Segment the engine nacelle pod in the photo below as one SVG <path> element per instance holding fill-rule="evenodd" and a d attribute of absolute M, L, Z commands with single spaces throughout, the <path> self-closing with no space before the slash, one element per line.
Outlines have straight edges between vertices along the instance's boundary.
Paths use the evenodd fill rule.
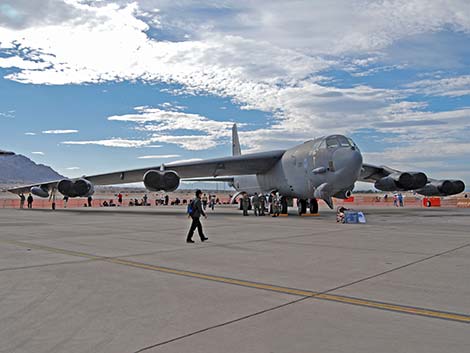
<path fill-rule="evenodd" d="M 57 188 L 60 193 L 65 196 L 70 197 L 86 197 L 91 196 L 94 192 L 94 187 L 92 183 L 85 179 L 80 179 L 73 181 L 68 179 L 64 179 L 59 182 Z"/>
<path fill-rule="evenodd" d="M 49 193 L 48 190 L 42 188 L 42 187 L 37 186 L 30 188 L 30 192 L 34 195 L 40 197 L 45 198 L 49 197 Z"/>
<path fill-rule="evenodd" d="M 168 170 L 170 171 L 166 171 L 148 170 L 145 174 L 143 178 L 143 182 L 146 188 L 150 191 L 158 191 L 162 190 L 168 192 L 176 190 L 179 186 L 180 182 L 180 178 L 178 174 L 174 171 Z"/>
<path fill-rule="evenodd" d="M 458 194 L 465 190 L 465 185 L 463 181 L 459 180 L 435 180 L 420 189 L 416 191 L 421 194 L 427 196 L 448 196 Z"/>
<path fill-rule="evenodd" d="M 401 173 L 393 173 L 385 177 L 380 179 L 375 182 L 375 187 L 380 190 L 385 191 L 411 190 L 419 189 L 425 186 L 428 180 L 426 174 L 419 172 L 405 172 Z"/>

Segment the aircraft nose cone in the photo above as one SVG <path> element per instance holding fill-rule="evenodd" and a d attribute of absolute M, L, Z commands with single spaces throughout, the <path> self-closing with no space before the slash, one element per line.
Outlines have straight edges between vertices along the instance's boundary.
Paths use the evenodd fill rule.
<path fill-rule="evenodd" d="M 343 178 L 346 183 L 350 183 L 347 185 L 350 185 L 356 181 L 359 177 L 362 166 L 363 159 L 361 153 L 357 150 L 349 148 L 342 148 L 334 152 L 333 158 L 333 164 L 336 172 L 342 180 Z"/>

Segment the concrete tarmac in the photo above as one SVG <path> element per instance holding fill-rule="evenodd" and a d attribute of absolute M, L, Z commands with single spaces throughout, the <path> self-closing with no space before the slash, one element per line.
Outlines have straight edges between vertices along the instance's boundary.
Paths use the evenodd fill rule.
<path fill-rule="evenodd" d="M 242 217 L 238 210 L 227 207 L 219 208 L 202 222 L 209 241 L 201 243 L 195 233 L 195 244 L 184 243 L 189 223 L 182 207 L 106 209 L 28 210 L 0 209 L 0 352 L 113 352 L 229 352 L 303 352 L 404 352 L 467 352 L 470 346 L 470 209 L 366 209 L 367 225 L 336 224 L 334 212 L 322 209 L 320 217 Z"/>

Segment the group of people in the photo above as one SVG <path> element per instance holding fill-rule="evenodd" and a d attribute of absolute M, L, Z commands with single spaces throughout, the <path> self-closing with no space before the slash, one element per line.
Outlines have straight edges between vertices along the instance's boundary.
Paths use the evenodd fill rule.
<path fill-rule="evenodd" d="M 27 201 L 27 208 L 32 209 L 33 207 L 33 202 L 34 200 L 32 195 L 30 192 L 27 198 L 25 196 L 23 193 L 20 193 L 19 198 L 20 196 L 20 208 L 23 209 L 24 207 L 25 201 Z"/>
<path fill-rule="evenodd" d="M 102 206 L 103 207 L 115 207 L 117 206 L 111 198 L 109 201 L 109 202 L 106 200 L 103 201 Z"/>
<path fill-rule="evenodd" d="M 404 195 L 401 193 L 394 193 L 392 197 L 393 203 L 394 206 L 399 207 L 404 207 Z M 384 201 L 387 202 L 389 197 L 388 193 L 383 196 Z"/>
<path fill-rule="evenodd" d="M 254 216 L 265 216 L 266 212 L 275 217 L 279 216 L 282 212 L 283 207 L 282 203 L 283 201 L 281 197 L 278 192 L 273 192 L 267 197 L 263 194 L 259 194 L 255 192 L 251 199 L 246 192 L 243 196 L 241 200 L 241 204 L 243 212 L 243 216 L 249 216 L 248 212 L 251 204 L 254 211 Z"/>
<path fill-rule="evenodd" d="M 404 207 L 404 198 L 402 194 L 400 193 L 393 195 L 393 205 L 397 207 Z"/>
<path fill-rule="evenodd" d="M 132 199 L 129 200 L 128 206 L 147 206 L 151 205 L 147 202 L 148 200 L 148 198 L 146 194 L 145 194 L 140 201 L 136 198 Z M 122 206 L 122 199 L 118 198 L 119 206 Z"/>
<path fill-rule="evenodd" d="M 208 206 L 212 211 L 214 211 L 215 205 L 219 203 L 219 199 L 214 195 L 209 194 L 209 196 L 208 196 L 204 193 L 201 198 L 201 201 L 203 209 L 206 210 Z"/>
<path fill-rule="evenodd" d="M 156 196 L 155 202 L 155 206 L 162 205 L 169 205 L 170 201 L 169 197 L 170 196 L 166 195 L 159 197 L 158 193 Z"/>

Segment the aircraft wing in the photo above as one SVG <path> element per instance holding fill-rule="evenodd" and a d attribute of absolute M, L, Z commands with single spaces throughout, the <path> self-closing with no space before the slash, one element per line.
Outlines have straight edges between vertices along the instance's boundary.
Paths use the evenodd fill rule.
<path fill-rule="evenodd" d="M 363 163 L 363 164 L 360 176 L 358 180 L 359 181 L 366 182 L 370 182 L 374 183 L 378 180 L 391 174 L 395 172 L 399 172 L 400 171 L 384 166 L 376 166 L 371 164 Z"/>
<path fill-rule="evenodd" d="M 358 181 L 374 183 L 376 188 L 383 191 L 402 191 L 413 190 L 420 194 L 427 196 L 448 196 L 460 193 L 465 190 L 465 185 L 463 181 L 459 180 L 441 180 L 429 178 L 423 172 L 404 172 L 385 166 L 377 166 L 364 163 Z"/>
<path fill-rule="evenodd" d="M 239 175 L 256 174 L 265 172 L 272 168 L 281 158 L 286 151 L 282 150 L 232 156 L 197 161 L 168 163 L 163 165 L 163 169 L 175 171 L 181 179 L 196 178 L 210 178 Z M 81 177 L 94 185 L 111 185 L 128 183 L 141 182 L 145 173 L 150 170 L 160 170 L 161 165 L 145 168 L 119 171 L 103 174 L 87 176 Z M 60 180 L 51 181 L 17 187 L 7 190 L 16 194 L 29 192 L 32 187 L 38 186 L 45 190 L 49 191 L 55 189 Z"/>

